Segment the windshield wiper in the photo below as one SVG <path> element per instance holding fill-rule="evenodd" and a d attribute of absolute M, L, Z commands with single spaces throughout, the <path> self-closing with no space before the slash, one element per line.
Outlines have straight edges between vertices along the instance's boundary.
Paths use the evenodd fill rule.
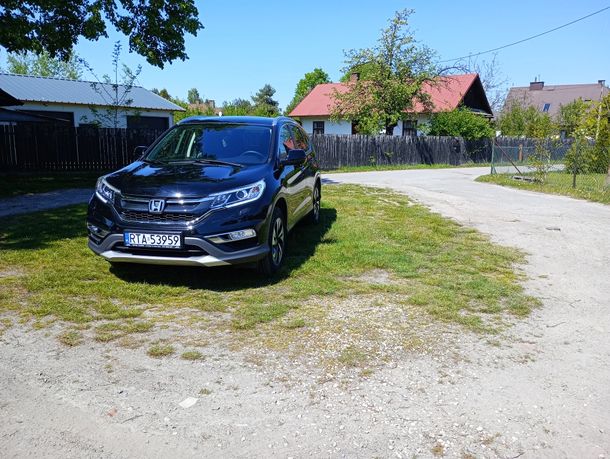
<path fill-rule="evenodd" d="M 191 161 L 204 164 L 212 164 L 225 165 L 235 167 L 245 167 L 241 164 L 214 159 L 198 158 Z"/>
<path fill-rule="evenodd" d="M 168 164 L 168 161 L 161 160 L 157 159 L 153 159 L 143 158 L 142 161 L 151 164 Z"/>

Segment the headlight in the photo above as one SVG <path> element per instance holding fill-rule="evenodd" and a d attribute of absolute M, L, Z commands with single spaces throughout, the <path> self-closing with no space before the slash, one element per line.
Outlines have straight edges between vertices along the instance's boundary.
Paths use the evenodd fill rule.
<path fill-rule="evenodd" d="M 109 185 L 106 181 L 104 177 L 100 177 L 97 182 L 96 187 L 96 194 L 100 200 L 102 200 L 104 203 L 113 202 L 116 193 L 119 193 L 119 190 Z"/>
<path fill-rule="evenodd" d="M 264 180 L 260 180 L 260 181 L 250 185 L 241 188 L 235 189 L 220 193 L 215 193 L 209 196 L 213 199 L 210 208 L 231 207 L 251 202 L 260 198 L 264 192 L 265 186 Z"/>

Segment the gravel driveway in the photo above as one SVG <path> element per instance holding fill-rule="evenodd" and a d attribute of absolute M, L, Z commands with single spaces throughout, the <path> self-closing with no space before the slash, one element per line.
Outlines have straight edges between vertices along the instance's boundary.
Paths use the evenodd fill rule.
<path fill-rule="evenodd" d="M 353 373 L 322 375 L 279 354 L 267 353 L 263 365 L 241 354 L 241 350 L 209 344 L 204 362 L 190 363 L 176 359 L 156 360 L 146 357 L 143 350 L 127 350 L 95 342 L 69 349 L 56 343 L 53 330 L 30 331 L 14 326 L 0 335 L 0 447 L 4 457 L 399 457 L 525 457 L 609 457 L 610 449 L 610 206 L 473 182 L 488 169 L 460 169 L 398 171 L 326 175 L 327 182 L 352 183 L 389 187 L 406 193 L 440 213 L 487 233 L 497 242 L 528 251 L 526 290 L 542 299 L 542 307 L 498 338 L 461 332 L 456 328 L 439 326 L 440 348 L 398 359 L 366 377 Z M 190 396 L 198 401 L 186 409 L 178 404 Z"/>
<path fill-rule="evenodd" d="M 91 198 L 93 191 L 92 189 L 73 188 L 75 189 L 65 189 L 42 193 L 30 194 L 0 199 L 0 218 L 8 216 L 52 209 L 69 205 L 85 203 Z"/>

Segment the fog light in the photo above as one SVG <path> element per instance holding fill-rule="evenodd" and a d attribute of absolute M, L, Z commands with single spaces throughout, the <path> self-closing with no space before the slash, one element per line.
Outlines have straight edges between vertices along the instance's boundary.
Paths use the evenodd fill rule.
<path fill-rule="evenodd" d="M 103 229 L 97 226 L 90 223 L 87 223 L 87 227 L 90 232 L 97 236 L 102 238 L 109 234 L 109 231 Z"/>
<path fill-rule="evenodd" d="M 254 229 L 244 229 L 246 230 L 241 230 L 228 233 L 228 238 L 233 241 L 241 240 L 251 238 L 256 236 L 256 233 Z"/>
<path fill-rule="evenodd" d="M 221 244 L 229 242 L 242 240 L 251 238 L 256 237 L 257 232 L 253 229 L 245 229 L 243 230 L 239 230 L 227 233 L 220 234 L 208 236 L 205 237 L 212 242 L 217 244 Z"/>

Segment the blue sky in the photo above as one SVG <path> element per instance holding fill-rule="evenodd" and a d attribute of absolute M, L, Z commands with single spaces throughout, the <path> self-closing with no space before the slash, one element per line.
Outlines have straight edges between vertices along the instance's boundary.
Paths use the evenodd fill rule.
<path fill-rule="evenodd" d="M 201 21 L 206 27 L 195 37 L 187 37 L 186 46 L 190 59 L 184 62 L 179 61 L 160 70 L 149 65 L 140 56 L 123 53 L 123 59 L 129 66 L 144 65 L 139 81 L 143 87 L 167 88 L 171 94 L 185 99 L 188 88 L 196 87 L 204 97 L 214 99 L 219 103 L 239 97 L 248 98 L 267 82 L 277 90 L 276 97 L 283 109 L 292 98 L 297 81 L 307 72 L 321 66 L 334 81 L 340 77 L 344 59 L 343 50 L 371 46 L 394 11 L 407 7 L 415 10 L 412 20 L 412 27 L 418 40 L 436 50 L 440 59 L 447 59 L 499 46 L 552 28 L 610 5 L 610 0 L 556 1 L 433 1 L 328 1 L 310 0 L 306 2 L 226 0 L 198 2 Z M 497 59 L 509 85 L 525 85 L 537 76 L 549 84 L 591 83 L 603 78 L 610 82 L 610 9 L 596 16 L 551 34 L 499 52 Z M 122 36 L 111 33 L 109 38 L 95 43 L 81 42 L 77 47 L 77 53 L 88 60 L 100 74 L 110 72 L 110 56 L 113 43 Z"/>

